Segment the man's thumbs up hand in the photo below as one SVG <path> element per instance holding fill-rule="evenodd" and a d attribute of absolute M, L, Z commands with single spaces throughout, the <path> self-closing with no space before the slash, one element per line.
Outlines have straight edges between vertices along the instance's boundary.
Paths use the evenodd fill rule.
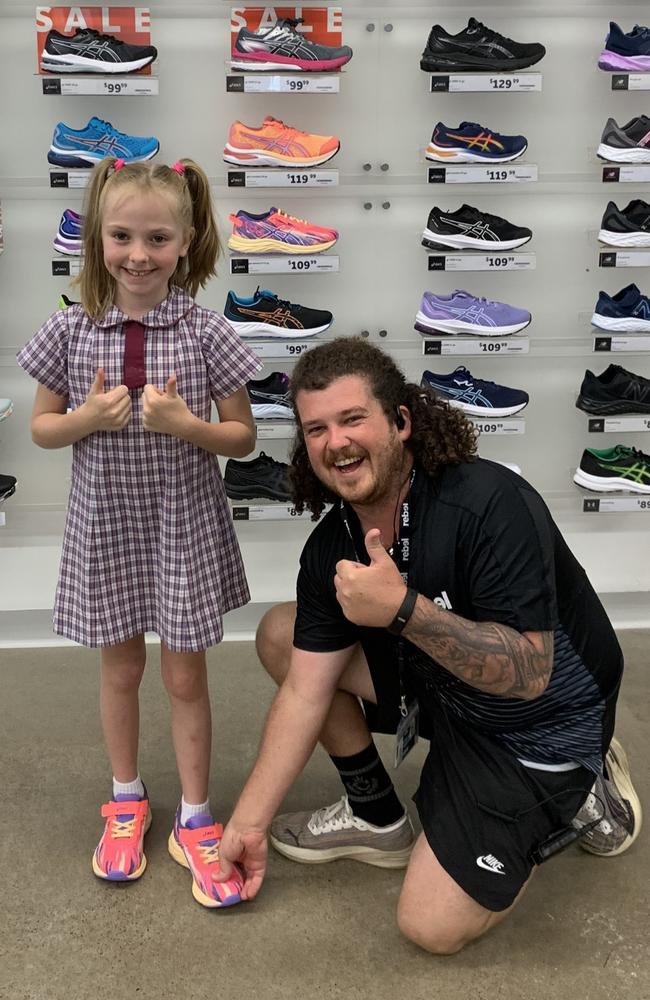
<path fill-rule="evenodd" d="M 347 619 L 356 624 L 369 627 L 385 627 L 391 623 L 405 596 L 406 588 L 398 568 L 385 550 L 381 540 L 381 530 L 374 528 L 368 531 L 365 537 L 366 550 L 371 561 L 369 566 L 348 560 L 342 560 L 337 563 L 334 581 L 337 599 Z"/>

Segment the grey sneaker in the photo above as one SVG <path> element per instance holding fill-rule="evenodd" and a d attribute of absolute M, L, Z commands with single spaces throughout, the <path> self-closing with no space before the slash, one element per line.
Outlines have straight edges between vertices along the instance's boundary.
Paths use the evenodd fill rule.
<path fill-rule="evenodd" d="M 605 774 L 598 777 L 585 803 L 573 821 L 574 827 L 580 827 L 604 814 L 603 820 L 578 842 L 588 852 L 601 856 L 615 856 L 627 850 L 638 836 L 642 823 L 642 807 L 631 781 L 627 756 L 618 740 L 612 739 L 605 761 Z"/>
<path fill-rule="evenodd" d="M 619 126 L 613 118 L 608 119 L 603 131 L 600 144 L 597 150 L 597 157 L 616 163 L 650 163 L 650 118 L 643 115 L 630 120 L 626 125 Z"/>
<path fill-rule="evenodd" d="M 345 794 L 339 802 L 312 812 L 301 812 L 277 816 L 270 827 L 270 840 L 274 848 L 283 856 L 302 863 L 315 864 L 346 858 L 385 868 L 402 868 L 407 866 L 415 837 L 409 817 L 406 813 L 399 821 L 386 827 L 374 826 L 356 817 L 351 810 Z"/>

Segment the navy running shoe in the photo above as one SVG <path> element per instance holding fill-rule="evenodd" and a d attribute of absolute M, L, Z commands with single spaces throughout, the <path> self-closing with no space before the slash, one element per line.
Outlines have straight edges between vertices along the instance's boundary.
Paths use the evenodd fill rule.
<path fill-rule="evenodd" d="M 636 25 L 629 33 L 625 33 L 616 22 L 610 22 L 609 29 L 604 48 L 599 57 L 598 67 L 604 70 L 620 73 L 624 72 L 633 73 L 650 71 L 650 28 L 644 26 Z"/>
<path fill-rule="evenodd" d="M 604 330 L 620 332 L 650 332 L 650 298 L 642 294 L 635 284 L 630 284 L 612 296 L 601 290 L 591 319 L 592 325 Z"/>
<path fill-rule="evenodd" d="M 65 209 L 60 221 L 57 233 L 53 241 L 54 248 L 60 253 L 71 256 L 81 256 L 83 249 L 82 234 L 83 220 L 83 216 L 70 209 Z"/>
<path fill-rule="evenodd" d="M 327 330 L 334 320 L 331 311 L 315 309 L 281 299 L 274 292 L 258 287 L 254 295 L 250 297 L 237 296 L 231 289 L 228 293 L 224 309 L 224 316 L 241 337 L 281 338 L 286 339 L 318 335 Z"/>
<path fill-rule="evenodd" d="M 521 135 L 510 136 L 502 135 L 476 123 L 463 122 L 456 128 L 446 126 L 442 122 L 438 122 L 433 131 L 431 141 L 426 149 L 426 158 L 437 162 L 450 163 L 492 162 L 510 162 L 523 155 L 528 145 L 527 139 Z"/>
<path fill-rule="evenodd" d="M 82 130 L 75 130 L 60 121 L 55 127 L 53 138 L 47 158 L 49 163 L 63 167 L 75 167 L 86 168 L 94 165 L 107 157 L 115 157 L 129 163 L 151 159 L 159 150 L 159 141 L 154 137 L 142 137 L 132 136 L 119 132 L 110 123 L 93 116 Z"/>
<path fill-rule="evenodd" d="M 525 391 L 511 388 L 473 377 L 467 367 L 459 366 L 451 374 L 443 375 L 426 370 L 422 373 L 421 386 L 432 390 L 435 395 L 444 399 L 452 406 L 460 409 L 470 416 L 493 418 L 511 416 L 522 410 L 529 403 L 529 396 Z"/>

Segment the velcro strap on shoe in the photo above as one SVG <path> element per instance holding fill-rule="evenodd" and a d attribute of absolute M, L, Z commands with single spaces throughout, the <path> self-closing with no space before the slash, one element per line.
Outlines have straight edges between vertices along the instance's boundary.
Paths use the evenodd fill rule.
<path fill-rule="evenodd" d="M 183 846 L 191 847 L 207 841 L 219 841 L 223 835 L 223 826 L 219 822 L 208 826 L 191 829 L 180 825 L 178 829 L 178 834 L 180 842 Z"/>
<path fill-rule="evenodd" d="M 149 807 L 149 803 L 146 798 L 141 800 L 129 800 L 117 802 L 112 800 L 102 805 L 101 810 L 102 817 L 109 818 L 121 815 L 132 815 L 136 818 L 145 818 L 148 812 Z"/>

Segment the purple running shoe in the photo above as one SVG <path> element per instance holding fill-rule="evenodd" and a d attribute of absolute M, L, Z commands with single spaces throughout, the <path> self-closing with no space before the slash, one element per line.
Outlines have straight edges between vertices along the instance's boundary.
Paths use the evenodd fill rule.
<path fill-rule="evenodd" d="M 531 312 L 507 304 L 472 295 L 465 290 L 454 290 L 449 296 L 436 295 L 431 292 L 424 292 L 420 309 L 416 315 L 415 329 L 424 334 L 438 333 L 457 334 L 469 334 L 483 336 L 503 336 L 516 333 L 528 326 L 531 321 Z"/>
<path fill-rule="evenodd" d="M 54 248 L 60 253 L 71 256 L 80 256 L 83 251 L 82 233 L 83 221 L 83 216 L 70 209 L 65 209 L 60 221 L 57 233 L 53 241 Z"/>
<path fill-rule="evenodd" d="M 607 71 L 619 72 L 650 72 L 650 28 L 636 24 L 629 33 L 624 33 L 618 24 L 612 21 L 609 26 L 609 30 L 603 50 L 600 54 L 597 67 Z"/>

